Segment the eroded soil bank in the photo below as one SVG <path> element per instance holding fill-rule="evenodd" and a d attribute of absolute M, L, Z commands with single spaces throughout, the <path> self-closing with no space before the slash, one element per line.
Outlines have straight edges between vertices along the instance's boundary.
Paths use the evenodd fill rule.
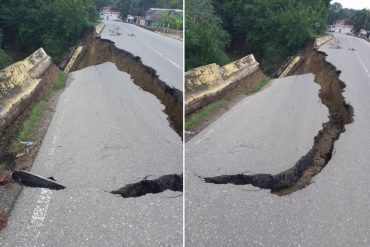
<path fill-rule="evenodd" d="M 61 91 L 52 93 L 51 95 L 48 95 L 53 84 L 56 80 L 60 71 L 57 66 L 51 64 L 40 77 L 41 81 L 38 88 L 35 91 L 30 100 L 24 103 L 23 110 L 18 116 L 4 131 L 0 133 L 0 164 L 2 165 L 2 169 L 0 172 L 0 185 L 1 195 L 9 198 L 0 207 L 0 230 L 5 227 L 8 216 L 19 193 L 22 187 L 16 185 L 12 177 L 12 170 L 28 170 L 31 168 L 33 161 L 37 155 L 43 139 L 46 134 L 47 130 L 52 118 Z M 32 141 L 33 145 L 27 148 L 27 152 L 19 153 L 15 153 L 11 148 L 11 144 L 13 140 L 16 140 L 18 132 L 22 127 L 23 122 L 31 115 L 31 112 L 35 105 L 42 100 L 47 100 L 47 107 L 35 129 L 33 139 L 28 141 Z"/>
<path fill-rule="evenodd" d="M 175 88 L 169 86 L 159 78 L 155 70 L 143 64 L 140 58 L 135 56 L 129 52 L 115 47 L 114 42 L 104 39 L 94 37 L 94 33 L 92 30 L 88 30 L 85 36 L 84 47 L 81 53 L 76 60 L 74 66 L 72 66 L 71 71 L 79 70 L 91 66 L 101 64 L 107 62 L 111 62 L 115 64 L 119 70 L 128 73 L 133 80 L 133 82 L 145 91 L 150 93 L 157 97 L 165 107 L 164 111 L 167 116 L 171 127 L 173 127 L 180 137 L 182 137 L 183 119 L 182 113 L 183 109 L 183 95 L 181 91 Z"/>
<path fill-rule="evenodd" d="M 323 169 L 332 157 L 335 142 L 345 130 L 345 125 L 353 122 L 353 108 L 344 100 L 343 93 L 346 84 L 339 79 L 340 72 L 330 63 L 326 61 L 326 54 L 315 49 L 312 42 L 304 52 L 302 61 L 293 68 L 289 75 L 297 75 L 311 73 L 315 74 L 315 82 L 321 86 L 319 94 L 321 101 L 329 110 L 329 122 L 323 123 L 323 127 L 314 138 L 314 142 L 312 148 L 289 169 L 275 175 L 269 174 L 261 174 L 247 175 L 243 174 L 229 175 L 224 175 L 213 177 L 206 177 L 202 178 L 206 183 L 243 185 L 248 184 L 264 189 L 270 189 L 272 193 L 279 195 L 286 195 L 301 189 L 307 186 L 311 183 L 311 179 Z"/>
<path fill-rule="evenodd" d="M 11 141 L 15 138 L 17 133 L 22 126 L 22 124 L 26 118 L 30 115 L 31 111 L 35 104 L 46 97 L 53 83 L 57 78 L 60 71 L 56 65 L 51 64 L 40 77 L 41 81 L 35 92 L 29 100 L 23 103 L 24 105 L 22 108 L 24 109 L 12 123 L 1 133 L 0 146 L 0 163 L 5 164 L 7 168 L 12 169 L 18 168 L 19 169 L 29 169 L 34 158 L 36 157 L 38 149 L 45 135 L 53 115 L 56 104 L 58 100 L 59 94 L 52 95 L 50 99 L 48 99 L 48 106 L 46 112 L 40 121 L 39 128 L 35 131 L 36 136 L 32 146 L 28 150 L 27 155 L 22 156 L 11 152 L 10 147 Z M 31 140 L 23 140 L 27 142 Z"/>

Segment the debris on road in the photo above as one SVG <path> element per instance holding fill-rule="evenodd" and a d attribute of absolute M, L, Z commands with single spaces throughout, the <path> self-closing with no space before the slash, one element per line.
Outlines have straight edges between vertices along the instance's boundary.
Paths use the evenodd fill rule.
<path fill-rule="evenodd" d="M 33 144 L 33 142 L 29 141 L 22 141 L 19 143 L 26 145 L 28 147 L 32 146 Z"/>

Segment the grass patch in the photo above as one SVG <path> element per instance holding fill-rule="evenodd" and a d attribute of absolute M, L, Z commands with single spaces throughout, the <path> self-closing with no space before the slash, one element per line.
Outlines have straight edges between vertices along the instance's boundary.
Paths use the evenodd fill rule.
<path fill-rule="evenodd" d="M 200 110 L 192 114 L 186 121 L 185 128 L 186 130 L 190 130 L 197 126 L 204 120 L 213 113 L 218 111 L 220 109 L 225 106 L 226 102 L 225 100 L 218 100 L 216 101 L 211 103 Z"/>
<path fill-rule="evenodd" d="M 52 87 L 52 91 L 55 92 L 56 92 L 64 88 L 65 86 L 66 81 L 67 77 L 67 74 L 63 72 L 59 72 L 57 80 L 55 81 Z"/>
<path fill-rule="evenodd" d="M 43 100 L 39 102 L 38 102 L 32 110 L 30 115 L 29 118 L 24 121 L 20 130 L 17 136 L 13 142 L 12 143 L 11 148 L 13 152 L 17 153 L 23 149 L 24 145 L 19 142 L 24 141 L 28 141 L 32 140 L 35 131 L 48 104 L 47 101 Z"/>
<path fill-rule="evenodd" d="M 253 88 L 252 93 L 255 93 L 259 91 L 269 82 L 271 78 L 267 77 L 263 79 Z"/>
<path fill-rule="evenodd" d="M 57 79 L 54 82 L 50 90 L 46 94 L 46 98 L 38 102 L 33 108 L 31 112 L 29 117 L 23 122 L 21 127 L 16 137 L 11 144 L 11 148 L 12 152 L 17 153 L 21 152 L 25 147 L 25 145 L 19 142 L 26 141 L 32 141 L 35 135 L 35 131 L 37 130 L 42 117 L 45 111 L 48 106 L 48 99 L 51 94 L 58 91 L 63 89 L 65 86 L 67 78 L 67 74 L 63 72 L 59 72 Z"/>

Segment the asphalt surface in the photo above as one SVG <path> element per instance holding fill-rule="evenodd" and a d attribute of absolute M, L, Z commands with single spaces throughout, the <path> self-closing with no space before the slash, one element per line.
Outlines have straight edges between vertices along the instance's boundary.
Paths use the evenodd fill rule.
<path fill-rule="evenodd" d="M 322 172 L 313 178 L 313 183 L 304 189 L 282 197 L 272 194 L 267 190 L 261 190 L 249 185 L 242 186 L 207 184 L 194 175 L 211 176 L 246 172 L 257 173 L 261 172 L 276 173 L 294 165 L 297 160 L 309 150 L 313 143 L 313 138 L 320 128 L 320 123 L 327 121 L 327 109 L 319 103 L 318 86 L 312 82 L 313 77 L 308 75 L 287 78 L 273 81 L 271 86 L 253 96 L 248 97 L 187 143 L 186 148 L 187 169 L 186 174 L 186 243 L 190 246 L 362 246 L 370 246 L 370 183 L 369 179 L 370 137 L 369 123 L 370 119 L 370 74 L 370 43 L 354 37 L 336 34 L 336 38 L 340 40 L 342 49 L 333 49 L 329 42 L 320 48 L 329 55 L 326 59 L 342 70 L 341 78 L 347 85 L 344 95 L 346 99 L 354 108 L 355 113 L 354 122 L 346 127 L 346 131 L 335 144 L 335 149 L 332 158 Z"/>
<path fill-rule="evenodd" d="M 69 84 L 60 97 L 55 114 L 31 171 L 36 174 L 46 177 L 52 176 L 67 188 L 59 191 L 36 188 L 25 188 L 19 197 L 0 240 L 0 246 L 182 246 L 182 197 L 168 198 L 179 195 L 179 192 L 166 191 L 159 194 L 150 194 L 136 198 L 124 198 L 108 193 L 130 183 L 137 182 L 148 175 L 152 175 L 148 180 L 165 174 L 182 173 L 182 141 L 170 127 L 163 112 L 164 106 L 152 95 L 143 91 L 132 82 L 128 74 L 118 71 L 112 62 L 90 67 L 70 74 Z"/>
<path fill-rule="evenodd" d="M 105 27 L 101 36 L 104 39 L 108 39 L 115 42 L 115 46 L 130 52 L 136 56 L 140 57 L 144 64 L 155 69 L 160 79 L 169 85 L 183 91 L 183 42 L 145 29 L 141 27 L 131 24 L 113 21 L 104 21 Z"/>

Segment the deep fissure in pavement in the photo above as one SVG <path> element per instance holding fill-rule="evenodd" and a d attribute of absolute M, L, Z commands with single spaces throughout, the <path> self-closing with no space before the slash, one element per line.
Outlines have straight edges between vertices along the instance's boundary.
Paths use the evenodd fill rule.
<path fill-rule="evenodd" d="M 62 184 L 57 183 L 53 177 L 45 178 L 39 176 L 25 171 L 13 171 L 12 174 L 12 179 L 17 182 L 23 185 L 28 187 L 41 188 L 47 188 L 53 190 L 58 190 L 65 189 L 65 186 L 61 185 Z"/>
<path fill-rule="evenodd" d="M 337 70 L 335 66 L 326 61 L 326 53 L 317 50 L 310 45 L 305 52 L 302 62 L 293 69 L 290 75 L 296 75 L 310 73 L 315 74 L 315 82 L 321 86 L 319 94 L 321 101 L 329 110 L 329 122 L 323 123 L 323 127 L 314 138 L 314 143 L 311 149 L 302 157 L 297 161 L 293 167 L 280 173 L 274 175 L 268 174 L 260 174 L 246 175 L 241 173 L 234 175 L 224 175 L 212 177 L 201 177 L 206 183 L 244 185 L 249 184 L 264 189 L 270 189 L 272 193 L 279 195 L 286 195 L 299 190 L 305 187 L 311 183 L 311 179 L 323 169 L 332 157 L 335 142 L 345 130 L 345 125 L 353 122 L 353 108 L 345 100 L 342 94 L 344 91 L 345 83 L 339 79 L 340 71 Z"/>
<path fill-rule="evenodd" d="M 165 107 L 164 112 L 168 117 L 169 124 L 178 134 L 182 139 L 183 115 L 182 117 L 183 105 L 183 95 L 181 91 L 173 87 L 171 87 L 161 80 L 158 77 L 156 70 L 143 64 L 140 57 L 135 56 L 129 52 L 116 47 L 114 42 L 104 39 L 94 37 L 94 30 L 88 30 L 85 35 L 84 47 L 81 53 L 76 60 L 74 65 L 71 70 L 72 71 L 79 70 L 94 65 L 98 65 L 107 62 L 111 62 L 115 64 L 119 70 L 128 73 L 131 77 L 134 83 L 143 90 L 156 96 Z"/>
<path fill-rule="evenodd" d="M 147 180 L 146 178 L 136 183 L 128 184 L 117 190 L 109 192 L 115 194 L 120 194 L 123 198 L 138 197 L 143 196 L 149 193 L 155 194 L 160 193 L 166 190 L 176 191 L 183 192 L 183 175 L 171 174 L 169 175 L 165 175 L 153 180 Z"/>

